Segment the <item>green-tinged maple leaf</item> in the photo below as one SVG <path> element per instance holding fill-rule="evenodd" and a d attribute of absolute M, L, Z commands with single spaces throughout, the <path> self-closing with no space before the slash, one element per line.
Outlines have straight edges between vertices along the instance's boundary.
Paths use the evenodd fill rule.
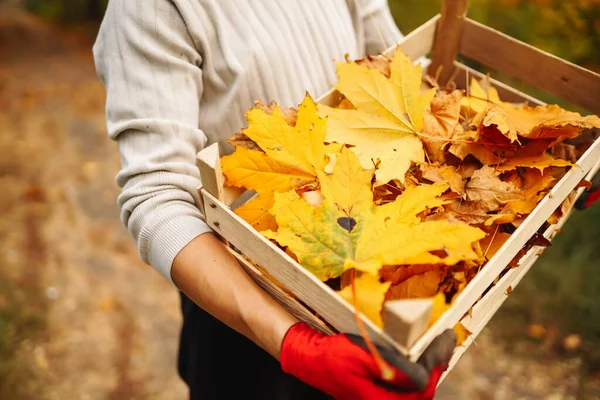
<path fill-rule="evenodd" d="M 362 168 L 355 154 L 346 148 L 341 150 L 332 175 L 320 174 L 321 189 L 324 199 L 319 207 L 311 206 L 293 191 L 275 194 L 275 202 L 272 212 L 278 225 L 277 232 L 267 231 L 262 233 L 294 252 L 301 264 L 323 280 L 338 276 L 345 270 L 353 268 L 376 276 L 382 265 L 419 264 L 437 263 L 450 265 L 462 260 L 478 258 L 471 245 L 486 235 L 483 231 L 463 223 L 443 221 L 421 222 L 418 214 L 427 209 L 442 205 L 446 202 L 438 198 L 448 187 L 444 184 L 424 185 L 407 189 L 393 202 L 378 207 L 374 204 L 370 185 L 372 172 Z M 443 255 L 431 253 L 442 250 Z"/>

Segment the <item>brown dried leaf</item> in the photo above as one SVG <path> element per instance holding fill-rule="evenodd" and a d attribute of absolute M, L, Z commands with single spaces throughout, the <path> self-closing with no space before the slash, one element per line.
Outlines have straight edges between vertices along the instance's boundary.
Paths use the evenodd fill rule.
<path fill-rule="evenodd" d="M 464 193 L 465 183 L 461 175 L 454 166 L 446 165 L 433 165 L 424 163 L 419 166 L 422 172 L 422 177 L 431 182 L 443 182 L 447 183 L 451 190 L 455 193 L 461 195 Z"/>
<path fill-rule="evenodd" d="M 502 232 L 497 232 L 489 234 L 479 242 L 484 253 L 486 259 L 490 259 L 499 251 L 506 241 L 510 238 L 510 234 Z"/>
<path fill-rule="evenodd" d="M 465 222 L 474 225 L 483 224 L 489 217 L 485 210 L 479 202 L 467 201 L 456 201 L 451 203 L 444 206 L 444 208 L 454 216 L 457 220 Z"/>
<path fill-rule="evenodd" d="M 228 140 L 227 138 L 227 143 L 235 147 L 241 147 L 249 150 L 258 151 L 264 153 L 264 151 L 251 139 L 245 134 L 242 129 L 242 131 L 238 132 L 232 136 Z"/>
<path fill-rule="evenodd" d="M 444 268 L 444 266 L 439 264 L 416 264 L 414 265 L 392 266 L 384 266 L 380 271 L 380 276 L 386 281 L 391 281 L 393 285 L 397 285 L 401 283 L 414 276 L 426 273 L 427 272 L 436 269 Z"/>
<path fill-rule="evenodd" d="M 462 177 L 462 179 L 470 179 L 475 171 L 479 170 L 481 168 L 481 164 L 480 164 L 473 162 L 464 162 L 459 165 L 459 166 L 457 170 L 458 172 Z"/>
<path fill-rule="evenodd" d="M 445 162 L 445 153 L 444 149 L 448 146 L 449 140 L 456 136 L 461 136 L 463 129 L 459 121 L 460 113 L 460 104 L 462 96 L 460 91 L 456 90 L 449 94 L 443 94 L 434 98 L 430 104 L 430 108 L 424 117 L 423 135 L 421 139 L 427 154 L 430 161 L 437 162 Z"/>
<path fill-rule="evenodd" d="M 279 107 L 279 110 L 286 121 L 290 126 L 295 126 L 297 120 L 298 114 L 298 110 L 294 108 L 290 107 L 291 108 L 285 108 Z M 255 101 L 255 108 L 259 108 L 263 110 L 268 115 L 272 114 L 276 106 L 277 108 L 277 104 L 275 101 L 271 101 L 268 105 L 260 101 Z"/>
<path fill-rule="evenodd" d="M 568 161 L 575 164 L 581 155 L 581 152 L 577 150 L 577 148 L 573 144 L 559 143 L 550 148 L 550 152 L 553 157 L 561 159 Z"/>
<path fill-rule="evenodd" d="M 390 78 L 391 74 L 390 66 L 391 60 L 387 57 L 383 55 L 375 55 L 377 56 L 368 55 L 367 57 L 355 61 L 357 65 L 364 66 L 370 68 L 379 70 L 385 77 Z"/>
<path fill-rule="evenodd" d="M 408 279 L 397 285 L 392 285 L 386 295 L 386 300 L 404 299 L 411 298 L 423 298 L 435 296 L 441 283 L 444 279 L 446 274 L 446 268 L 437 269 L 431 270 L 420 275 L 415 275 Z"/>
<path fill-rule="evenodd" d="M 480 203 L 484 210 L 488 211 L 494 211 L 498 209 L 509 201 L 519 199 L 522 194 L 519 189 L 509 182 L 504 182 L 499 179 L 499 172 L 488 166 L 484 166 L 483 168 L 473 173 L 471 180 L 466 185 L 466 192 L 469 199 Z"/>
<path fill-rule="evenodd" d="M 576 195 L 577 195 L 577 191 L 573 190 L 569 195 L 554 212 L 548 219 L 548 223 L 553 224 L 557 224 L 562 217 L 570 211 L 574 203 Z"/>

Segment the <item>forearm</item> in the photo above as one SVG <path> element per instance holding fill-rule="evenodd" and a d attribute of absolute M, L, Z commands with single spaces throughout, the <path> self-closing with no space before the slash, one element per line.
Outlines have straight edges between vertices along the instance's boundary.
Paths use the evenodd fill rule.
<path fill-rule="evenodd" d="M 267 294 L 258 287 L 239 265 L 236 260 L 213 234 L 208 233 L 199 236 L 184 247 L 174 260 L 171 273 L 173 280 L 180 290 L 202 308 L 221 321 L 250 339 L 278 360 L 282 341 L 287 331 L 297 320 Z"/>

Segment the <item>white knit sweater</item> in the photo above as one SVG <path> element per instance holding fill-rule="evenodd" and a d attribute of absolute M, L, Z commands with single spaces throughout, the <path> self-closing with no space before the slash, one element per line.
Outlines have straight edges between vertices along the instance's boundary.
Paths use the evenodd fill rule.
<path fill-rule="evenodd" d="M 116 181 L 123 191 L 118 199 L 122 220 L 137 243 L 141 257 L 169 280 L 172 262 L 179 251 L 195 237 L 210 230 L 195 204 L 196 189 L 200 184 L 199 173 L 195 165 L 195 154 L 206 146 L 218 141 L 223 154 L 232 150 L 225 140 L 246 125 L 244 115 L 257 99 L 267 103 L 272 99 L 285 107 L 298 105 L 307 91 L 316 97 L 328 90 L 336 80 L 334 60 L 342 60 L 347 52 L 352 59 L 375 54 L 399 40 L 401 36 L 390 15 L 386 0 L 111 0 L 94 48 L 96 68 L 107 90 L 107 125 L 109 136 L 118 143 L 122 166 Z"/>

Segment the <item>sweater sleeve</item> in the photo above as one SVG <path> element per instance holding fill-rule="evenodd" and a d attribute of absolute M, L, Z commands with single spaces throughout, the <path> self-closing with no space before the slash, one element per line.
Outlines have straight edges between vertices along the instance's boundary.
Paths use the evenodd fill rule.
<path fill-rule="evenodd" d="M 366 51 L 366 53 L 371 55 L 379 53 L 398 42 L 403 38 L 403 36 L 394 21 L 389 8 L 387 0 L 358 0 L 360 12 L 360 16 L 363 21 Z"/>
<path fill-rule="evenodd" d="M 210 231 L 196 205 L 196 189 L 200 183 L 199 173 L 195 165 L 195 154 L 206 145 L 207 138 L 198 127 L 199 100 L 203 90 L 202 84 L 201 57 L 190 36 L 179 12 L 173 3 L 167 0 L 156 0 L 151 3 L 126 0 L 111 0 L 93 50 L 97 71 L 106 88 L 107 96 L 106 108 L 108 135 L 118 143 L 122 168 L 117 176 L 117 184 L 123 189 L 118 198 L 122 220 L 135 240 L 141 257 L 171 282 L 171 266 L 175 257 L 194 237 Z"/>

